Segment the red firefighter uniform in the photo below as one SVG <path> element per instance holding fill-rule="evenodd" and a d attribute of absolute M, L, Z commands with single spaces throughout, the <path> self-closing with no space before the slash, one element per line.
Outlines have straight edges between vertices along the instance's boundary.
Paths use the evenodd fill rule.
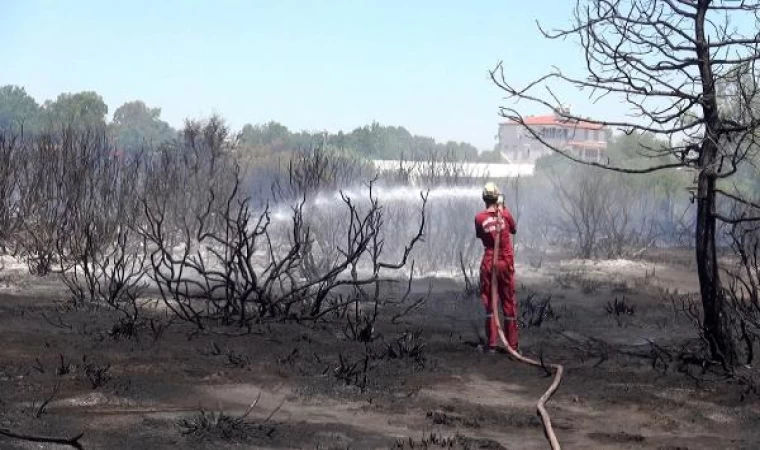
<path fill-rule="evenodd" d="M 480 296 L 486 310 L 486 333 L 489 348 L 496 347 L 498 339 L 498 330 L 493 315 L 492 305 L 490 300 L 491 292 L 491 271 L 496 269 L 497 290 L 504 316 L 505 332 L 508 342 L 513 349 L 517 350 L 518 346 L 517 313 L 515 293 L 514 268 L 514 255 L 511 235 L 516 233 L 516 224 L 509 210 L 505 207 L 501 207 L 500 211 L 502 220 L 500 242 L 497 261 L 494 261 L 494 249 L 499 211 L 492 207 L 477 214 L 475 218 L 476 235 L 482 242 L 485 249 L 480 268 Z"/>

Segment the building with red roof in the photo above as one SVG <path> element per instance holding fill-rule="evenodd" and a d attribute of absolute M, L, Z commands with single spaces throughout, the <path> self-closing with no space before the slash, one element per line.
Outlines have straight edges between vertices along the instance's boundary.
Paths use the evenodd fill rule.
<path fill-rule="evenodd" d="M 500 124 L 498 138 L 498 149 L 509 162 L 524 164 L 535 164 L 536 159 L 553 153 L 552 147 L 559 149 L 584 160 L 597 161 L 601 160 L 606 151 L 610 133 L 607 128 L 599 124 L 577 120 L 569 120 L 557 115 L 542 115 L 538 116 L 528 116 L 523 119 L 524 124 L 513 121 L 505 122 Z"/>

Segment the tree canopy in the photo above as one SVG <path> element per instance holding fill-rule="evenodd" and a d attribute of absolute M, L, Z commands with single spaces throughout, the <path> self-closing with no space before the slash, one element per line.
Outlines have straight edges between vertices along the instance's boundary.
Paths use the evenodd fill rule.
<path fill-rule="evenodd" d="M 95 92 L 91 91 L 84 91 L 77 93 L 63 93 L 58 96 L 55 101 L 46 101 L 44 105 L 45 126 L 57 127 L 62 126 L 69 126 L 80 129 L 84 129 L 88 128 L 93 129 L 105 127 L 105 122 L 108 111 L 108 107 L 101 96 Z"/>
<path fill-rule="evenodd" d="M 143 146 L 156 146 L 177 137 L 177 131 L 161 118 L 161 107 L 150 107 L 140 100 L 129 101 L 115 109 L 111 123 L 107 123 L 108 107 L 101 95 L 93 91 L 62 93 L 54 100 L 47 100 L 41 106 L 22 87 L 9 85 L 0 87 L 0 130 L 6 130 L 23 125 L 25 133 L 67 127 L 81 129 L 102 130 L 107 124 L 107 130 L 117 146 L 122 149 L 134 149 Z M 286 126 L 274 120 L 261 124 L 244 124 L 238 135 L 241 151 L 248 151 L 252 156 L 288 154 L 318 148 L 332 148 L 368 159 L 393 159 L 424 160 L 432 154 L 458 160 L 499 162 L 503 160 L 499 151 L 479 152 L 475 146 L 464 142 L 438 142 L 433 138 L 413 134 L 402 126 L 389 126 L 374 122 L 347 132 L 330 133 L 322 131 L 292 131 Z"/>
<path fill-rule="evenodd" d="M 125 103 L 115 110 L 113 119 L 109 126 L 116 144 L 119 148 L 128 149 L 135 149 L 145 145 L 159 145 L 176 137 L 176 131 L 166 122 L 160 119 L 161 108 L 149 108 L 143 101 L 137 100 Z"/>
<path fill-rule="evenodd" d="M 243 127 L 240 137 L 243 144 L 255 147 L 267 147 L 274 152 L 297 151 L 322 146 L 332 146 L 336 148 L 351 150 L 370 159 L 423 159 L 433 153 L 444 154 L 457 159 L 478 160 L 479 156 L 478 150 L 470 144 L 459 142 L 438 143 L 433 138 L 414 135 L 405 128 L 398 126 L 384 126 L 376 122 L 353 130 L 349 133 L 305 132 L 294 133 L 278 122 L 269 122 L 262 125 L 254 125 L 248 124 Z"/>
<path fill-rule="evenodd" d="M 41 109 L 35 99 L 28 94 L 23 87 L 9 85 L 0 87 L 0 129 L 19 128 L 23 126 L 26 129 L 34 129 L 38 128 Z"/>

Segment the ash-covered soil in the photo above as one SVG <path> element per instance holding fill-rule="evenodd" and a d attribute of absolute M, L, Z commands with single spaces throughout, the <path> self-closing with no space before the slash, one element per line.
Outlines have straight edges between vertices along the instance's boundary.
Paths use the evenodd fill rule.
<path fill-rule="evenodd" d="M 0 428 L 19 433 L 63 437 L 84 433 L 81 442 L 85 449 L 227 448 L 446 448 L 531 449 L 548 448 L 534 404 L 551 381 L 543 371 L 514 362 L 504 355 L 481 355 L 476 349 L 484 320 L 478 299 L 464 295 L 462 280 L 429 278 L 414 281 L 416 295 L 431 294 L 424 308 L 390 323 L 397 310 L 384 312 L 371 343 L 358 342 L 347 336 L 346 319 L 331 317 L 319 322 L 275 322 L 256 325 L 248 332 L 234 327 L 199 333 L 191 325 L 169 321 L 163 308 L 145 307 L 143 325 L 133 333 L 119 326 L 119 315 L 105 307 L 70 308 L 65 287 L 52 276 L 41 279 L 26 275 L 21 267 L 6 265 L 0 277 Z M 548 407 L 563 448 L 709 449 L 758 448 L 760 403 L 750 388 L 737 380 L 726 380 L 674 356 L 697 335 L 692 325 L 659 290 L 696 291 L 696 278 L 691 267 L 659 255 L 657 261 L 543 261 L 540 268 L 518 264 L 518 290 L 525 325 L 521 330 L 522 352 L 566 365 L 566 376 Z M 66 448 L 0 437 L 0 449 Z"/>

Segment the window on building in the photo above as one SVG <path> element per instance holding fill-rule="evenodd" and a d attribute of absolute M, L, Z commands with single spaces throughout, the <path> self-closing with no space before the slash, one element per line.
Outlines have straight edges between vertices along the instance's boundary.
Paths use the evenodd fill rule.
<path fill-rule="evenodd" d="M 538 133 L 541 138 L 546 139 L 557 140 L 564 139 L 568 139 L 570 133 L 567 128 L 543 127 Z"/>

